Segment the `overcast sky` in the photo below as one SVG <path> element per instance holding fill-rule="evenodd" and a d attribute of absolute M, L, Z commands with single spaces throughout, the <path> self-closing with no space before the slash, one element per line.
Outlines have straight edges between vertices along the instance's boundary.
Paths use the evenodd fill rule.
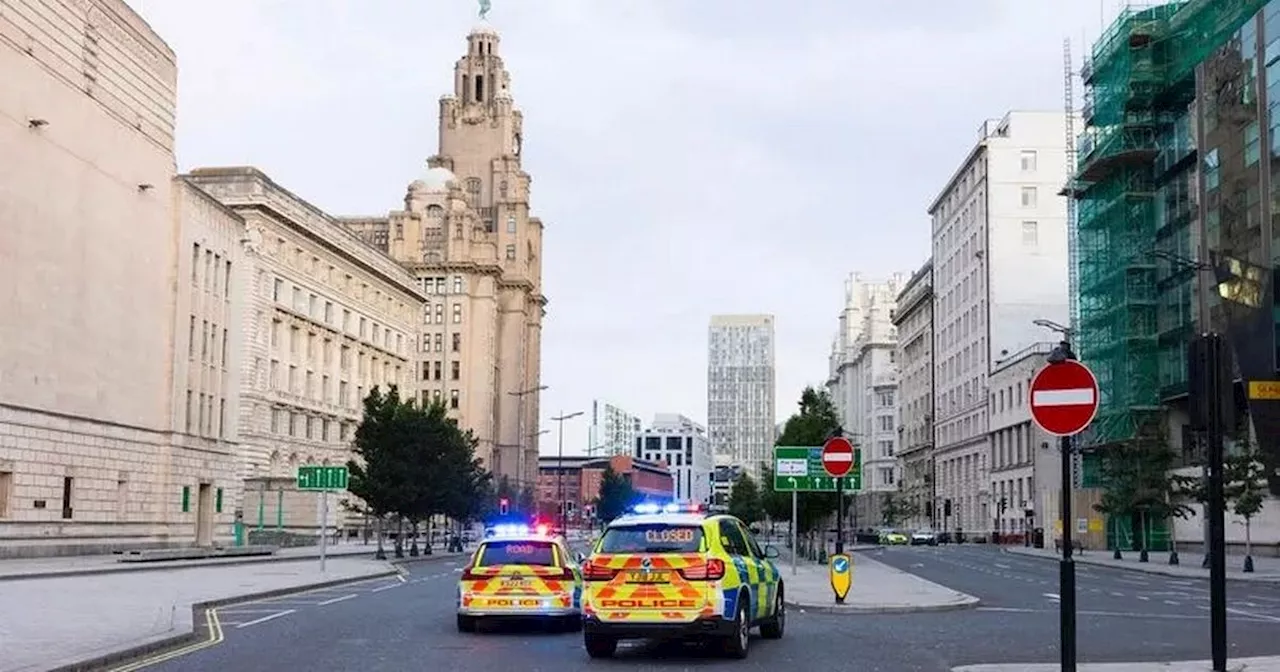
<path fill-rule="evenodd" d="M 877 277 L 916 269 L 929 255 L 927 206 L 976 140 L 979 123 L 1013 109 L 1063 109 L 1062 39 L 1093 40 L 1122 0 L 494 0 L 489 22 L 500 31 L 516 104 L 525 114 L 525 168 L 533 177 L 533 211 L 545 220 L 544 281 L 549 303 L 543 341 L 544 427 L 559 410 L 588 412 L 565 431 L 566 451 L 579 452 L 585 444 L 591 399 L 603 398 L 647 419 L 655 412 L 678 412 L 705 421 L 706 337 L 709 316 L 716 313 L 771 313 L 777 316 L 778 419 L 790 415 L 803 385 L 824 381 L 846 274 L 856 270 Z M 401 207 L 405 190 L 436 150 L 438 98 L 451 90 L 453 66 L 476 19 L 477 2 L 465 0 L 128 0 L 178 53 L 179 69 L 178 167 L 253 164 L 302 197 L 333 214 L 382 214 Z"/>

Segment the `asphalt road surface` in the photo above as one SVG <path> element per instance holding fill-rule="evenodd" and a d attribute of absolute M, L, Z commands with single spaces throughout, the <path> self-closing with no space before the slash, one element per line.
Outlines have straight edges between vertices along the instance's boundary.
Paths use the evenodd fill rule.
<path fill-rule="evenodd" d="M 828 668 L 833 660 L 855 659 L 860 670 L 879 672 L 944 672 L 954 665 L 989 662 L 1056 662 L 1057 604 L 1045 594 L 1056 591 L 1056 566 L 1050 561 L 1012 557 L 987 549 L 948 547 L 890 549 L 876 554 L 879 559 L 987 600 L 982 610 L 900 615 L 832 615 L 791 612 L 785 637 L 777 642 L 754 639 L 749 659 L 733 662 L 697 648 L 640 642 L 622 649 L 614 660 L 589 660 L 578 633 L 557 633 L 534 627 L 513 626 L 462 635 L 455 630 L 454 595 L 461 562 L 454 560 L 411 565 L 404 579 L 386 579 L 230 607 L 218 611 L 224 640 L 204 649 L 145 668 L 165 672 L 205 672 L 209 670 L 307 670 L 311 672 L 386 672 L 429 668 L 485 672 L 621 669 L 638 670 Z M 1150 581 L 1167 595 L 1127 582 L 1147 576 L 1082 569 L 1081 659 L 1086 661 L 1202 658 L 1208 655 L 1207 620 L 1190 598 L 1204 587 L 1194 581 Z M 1280 601 L 1252 602 L 1256 615 L 1232 615 L 1233 655 L 1258 655 L 1280 652 L 1280 638 L 1275 637 L 1280 618 Z M 1153 603 L 1148 610 L 1111 593 L 1135 595 L 1141 587 Z M 1089 590 L 1104 585 L 1101 595 Z"/>
<path fill-rule="evenodd" d="M 1209 658 L 1209 587 L 1206 579 L 1174 577 L 1076 563 L 1079 660 L 1095 662 L 1134 659 L 1133 653 L 1154 660 Z M 1057 560 L 1009 554 L 990 546 L 893 547 L 870 553 L 872 558 L 982 599 L 978 614 L 1003 614 L 1017 616 L 1021 622 L 1011 640 L 1056 648 L 1060 600 Z M 1274 655 L 1280 652 L 1280 584 L 1229 581 L 1227 587 L 1229 655 L 1234 656 Z"/>

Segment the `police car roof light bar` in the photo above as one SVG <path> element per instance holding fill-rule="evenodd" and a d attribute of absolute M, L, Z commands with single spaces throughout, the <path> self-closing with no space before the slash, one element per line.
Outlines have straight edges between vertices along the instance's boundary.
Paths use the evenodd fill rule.
<path fill-rule="evenodd" d="M 656 503 L 643 503 L 635 505 L 632 509 L 633 513 L 640 514 L 675 513 L 698 513 L 702 512 L 701 506 L 697 504 L 684 504 L 676 502 L 672 502 L 664 505 L 660 505 Z"/>

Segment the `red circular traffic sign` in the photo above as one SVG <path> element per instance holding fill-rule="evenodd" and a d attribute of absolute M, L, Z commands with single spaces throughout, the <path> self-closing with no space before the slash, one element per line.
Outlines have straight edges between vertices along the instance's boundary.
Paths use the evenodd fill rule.
<path fill-rule="evenodd" d="M 1089 368 L 1077 361 L 1069 360 L 1062 362 L 1049 364 L 1039 371 L 1031 381 L 1030 392 L 1030 404 L 1033 420 L 1045 431 L 1056 436 L 1070 436 L 1083 431 L 1095 417 L 1099 403 L 1099 392 L 1096 378 Z"/>
<path fill-rule="evenodd" d="M 854 449 L 852 445 L 847 439 L 840 437 L 834 437 L 825 441 L 821 455 L 823 467 L 828 474 L 835 478 L 843 477 L 852 470 L 854 459 Z"/>

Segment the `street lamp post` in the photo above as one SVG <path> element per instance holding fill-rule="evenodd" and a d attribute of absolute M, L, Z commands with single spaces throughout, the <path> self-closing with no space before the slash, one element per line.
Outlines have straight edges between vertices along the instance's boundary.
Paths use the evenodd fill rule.
<path fill-rule="evenodd" d="M 518 484 L 527 482 L 525 470 L 525 449 L 524 444 L 525 438 L 524 415 L 524 397 L 531 394 L 535 394 L 548 389 L 547 385 L 516 391 L 507 392 L 518 399 L 517 407 L 517 471 L 516 480 Z"/>
<path fill-rule="evenodd" d="M 557 498 L 559 509 L 560 530 L 567 535 L 566 504 L 564 495 L 563 460 L 564 437 L 563 432 L 564 421 L 583 415 L 582 411 L 566 414 L 562 411 L 560 416 L 550 418 L 558 424 L 558 446 L 557 469 Z"/>
<path fill-rule="evenodd" d="M 1072 437 L 1067 435 L 1060 438 L 1061 465 L 1061 491 L 1062 555 L 1060 562 L 1060 658 L 1062 672 L 1076 672 L 1076 586 L 1071 533 L 1072 511 Z M 1077 359 L 1070 345 L 1073 333 L 1070 328 L 1047 319 L 1035 319 L 1034 324 L 1061 334 L 1063 339 L 1048 357 L 1050 364 Z"/>

